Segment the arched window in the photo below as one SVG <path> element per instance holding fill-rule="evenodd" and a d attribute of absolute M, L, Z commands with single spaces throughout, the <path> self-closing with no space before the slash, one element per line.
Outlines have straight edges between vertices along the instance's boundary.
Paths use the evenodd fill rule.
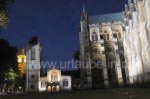
<path fill-rule="evenodd" d="M 104 39 L 104 35 L 100 35 L 100 39 L 104 40 L 102 39 Z"/>
<path fill-rule="evenodd" d="M 121 38 L 121 33 L 118 33 L 118 37 Z"/>
<path fill-rule="evenodd" d="M 98 41 L 98 36 L 96 32 L 93 32 L 92 35 L 92 41 Z"/>
<path fill-rule="evenodd" d="M 114 36 L 112 37 L 117 38 L 117 34 L 116 33 L 112 35 Z"/>
<path fill-rule="evenodd" d="M 92 35 L 92 41 L 94 41 L 94 35 Z"/>
<path fill-rule="evenodd" d="M 53 72 L 51 75 L 51 81 L 54 82 L 58 82 L 58 76 L 56 72 Z"/>
<path fill-rule="evenodd" d="M 129 1 L 132 3 L 134 3 L 134 0 Z"/>
<path fill-rule="evenodd" d="M 98 37 L 99 36 L 95 35 L 95 41 L 98 41 Z"/>
<path fill-rule="evenodd" d="M 106 40 L 106 35 L 104 35 L 104 40 Z"/>
<path fill-rule="evenodd" d="M 98 48 L 94 47 L 96 48 L 93 48 L 93 53 L 98 53 L 99 52 Z"/>
<path fill-rule="evenodd" d="M 32 49 L 31 52 L 31 60 L 35 60 L 35 56 L 36 58 L 35 54 L 36 55 L 35 53 L 35 49 Z"/>
<path fill-rule="evenodd" d="M 68 86 L 68 81 L 69 80 L 65 79 L 63 81 L 63 86 Z"/>
<path fill-rule="evenodd" d="M 104 32 L 105 33 L 107 33 L 106 29 Z"/>
<path fill-rule="evenodd" d="M 107 34 L 107 40 L 109 40 L 109 34 Z"/>
<path fill-rule="evenodd" d="M 104 37 L 103 35 L 104 40 L 108 40 L 109 38 L 109 36 L 107 30 L 105 30 L 103 31 L 104 35 Z"/>
<path fill-rule="evenodd" d="M 46 84 L 43 80 L 41 83 L 41 88 L 44 88 Z"/>

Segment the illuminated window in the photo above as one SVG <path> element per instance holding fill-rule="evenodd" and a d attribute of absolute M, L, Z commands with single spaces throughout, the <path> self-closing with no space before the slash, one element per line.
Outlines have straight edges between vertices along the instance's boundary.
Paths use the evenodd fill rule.
<path fill-rule="evenodd" d="M 26 59 L 24 59 L 24 62 L 26 62 Z"/>
<path fill-rule="evenodd" d="M 22 59 L 20 57 L 18 60 L 18 63 L 21 63 L 22 61 Z"/>
<path fill-rule="evenodd" d="M 56 72 L 53 72 L 51 76 L 51 81 L 54 82 L 58 82 L 58 76 Z"/>

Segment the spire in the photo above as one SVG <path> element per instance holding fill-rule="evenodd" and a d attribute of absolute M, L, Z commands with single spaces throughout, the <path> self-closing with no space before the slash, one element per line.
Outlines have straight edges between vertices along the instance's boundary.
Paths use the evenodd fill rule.
<path fill-rule="evenodd" d="M 23 44 L 22 42 L 20 50 L 20 55 L 24 55 L 25 54 Z"/>
<path fill-rule="evenodd" d="M 24 49 L 23 44 L 22 42 L 21 47 L 20 49 Z"/>
<path fill-rule="evenodd" d="M 81 17 L 81 21 L 83 21 L 87 20 L 87 12 L 86 12 L 84 4 L 83 3 L 83 7 Z"/>
<path fill-rule="evenodd" d="M 85 7 L 84 3 L 83 6 L 82 13 L 86 13 Z"/>
<path fill-rule="evenodd" d="M 38 36 L 38 44 L 40 44 L 40 40 Z"/>

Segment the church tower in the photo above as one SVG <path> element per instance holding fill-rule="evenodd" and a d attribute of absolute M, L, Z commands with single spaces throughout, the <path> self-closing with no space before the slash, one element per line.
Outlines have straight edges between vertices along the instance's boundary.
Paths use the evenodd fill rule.
<path fill-rule="evenodd" d="M 26 57 L 25 52 L 23 46 L 23 44 L 20 49 L 20 52 L 17 57 L 18 59 L 18 68 L 20 72 L 20 74 L 22 77 L 24 73 L 25 75 L 26 71 Z"/>
<path fill-rule="evenodd" d="M 80 39 L 80 60 L 81 64 L 80 69 L 81 79 L 80 77 L 81 81 L 81 84 L 82 88 L 92 88 L 92 84 L 91 69 L 91 65 L 90 61 L 91 63 L 90 56 L 90 43 L 89 36 L 88 21 L 88 16 L 86 10 L 85 12 L 85 8 L 83 5 L 83 9 L 81 17 L 80 26 L 80 31 L 79 35 Z"/>
<path fill-rule="evenodd" d="M 39 38 L 37 37 L 31 37 L 33 38 L 29 41 L 28 45 L 27 54 L 27 65 L 26 80 L 27 78 L 26 83 L 26 92 L 39 92 L 40 77 L 41 61 L 41 46 L 39 40 Z"/>

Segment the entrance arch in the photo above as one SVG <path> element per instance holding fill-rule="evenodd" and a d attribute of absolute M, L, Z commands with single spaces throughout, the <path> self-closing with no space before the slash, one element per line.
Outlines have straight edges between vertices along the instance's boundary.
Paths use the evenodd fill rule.
<path fill-rule="evenodd" d="M 47 89 L 48 92 L 51 92 L 52 91 L 51 86 L 48 86 Z"/>

